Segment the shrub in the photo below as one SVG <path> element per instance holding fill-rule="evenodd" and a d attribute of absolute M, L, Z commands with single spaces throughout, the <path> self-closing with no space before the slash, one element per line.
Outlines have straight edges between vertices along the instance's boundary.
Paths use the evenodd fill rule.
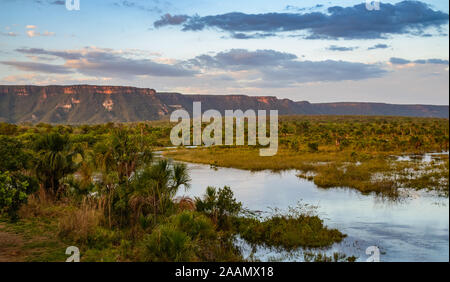
<path fill-rule="evenodd" d="M 7 172 L 4 173 L 0 172 L 0 212 L 4 212 L 8 214 L 8 215 L 12 221 L 16 221 L 18 218 L 18 212 L 22 204 L 26 203 L 28 195 L 37 190 L 38 185 L 36 181 L 30 177 L 22 175 L 12 175 Z"/>
<path fill-rule="evenodd" d="M 159 226 L 150 234 L 145 236 L 143 242 L 143 250 L 142 259 L 146 261 L 228 261 L 241 261 L 242 257 L 239 251 L 233 244 L 232 237 L 224 235 L 217 231 L 211 219 L 199 213 L 190 211 L 184 211 L 169 218 L 165 224 Z"/>
<path fill-rule="evenodd" d="M 218 224 L 220 228 L 228 228 L 230 223 L 229 221 L 229 217 L 238 215 L 242 210 L 242 203 L 237 202 L 231 189 L 227 185 L 223 188 L 219 188 L 218 190 L 214 187 L 207 187 L 206 193 L 203 197 L 203 199 L 196 197 L 195 199 L 196 203 L 197 211 L 204 213 L 212 218 L 214 222 Z"/>
<path fill-rule="evenodd" d="M 145 261 L 166 262 L 181 262 L 192 261 L 194 257 L 194 249 L 190 237 L 185 232 L 178 230 L 173 225 L 162 225 L 144 238 L 144 244 L 145 248 L 143 257 Z"/>

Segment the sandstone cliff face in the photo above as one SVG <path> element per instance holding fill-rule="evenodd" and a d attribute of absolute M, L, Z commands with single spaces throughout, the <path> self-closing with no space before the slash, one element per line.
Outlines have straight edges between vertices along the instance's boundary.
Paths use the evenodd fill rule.
<path fill-rule="evenodd" d="M 274 96 L 256 97 L 241 95 L 185 95 L 177 93 L 158 93 L 153 89 L 116 86 L 100 86 L 84 85 L 62 86 L 25 86 L 0 86 L 0 121 L 14 123 L 28 122 L 67 123 L 75 124 L 86 123 L 127 122 L 151 120 L 157 120 L 168 116 L 173 110 L 180 109 L 192 110 L 192 102 L 197 101 L 202 102 L 202 110 L 215 109 L 220 111 L 240 109 L 244 111 L 248 109 L 259 110 L 278 110 L 280 115 L 304 114 L 311 115 L 317 114 L 326 115 L 386 115 L 409 116 L 438 117 L 449 118 L 449 106 L 407 105 L 397 105 L 374 103 L 332 103 L 312 104 L 306 101 L 297 102 L 287 99 L 278 99 Z"/>

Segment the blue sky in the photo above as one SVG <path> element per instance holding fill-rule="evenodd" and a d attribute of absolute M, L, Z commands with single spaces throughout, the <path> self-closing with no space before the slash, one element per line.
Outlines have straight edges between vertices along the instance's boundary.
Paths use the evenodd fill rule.
<path fill-rule="evenodd" d="M 213 0 L 80 0 L 80 11 L 67 11 L 64 1 L 46 0 L 1 0 L 0 5 L 0 84 L 82 84 L 127 85 L 154 88 L 158 91 L 174 91 L 183 93 L 269 95 L 298 101 L 303 100 L 314 102 L 357 101 L 399 103 L 449 104 L 448 43 L 448 1 L 381 1 L 379 10 L 368 11 L 363 1 L 347 1 Z"/>

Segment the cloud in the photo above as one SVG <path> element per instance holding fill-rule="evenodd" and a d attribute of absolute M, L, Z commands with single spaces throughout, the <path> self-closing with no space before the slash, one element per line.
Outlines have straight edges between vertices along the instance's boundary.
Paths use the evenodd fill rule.
<path fill-rule="evenodd" d="M 422 59 L 414 60 L 414 61 L 401 58 L 393 57 L 391 58 L 390 59 L 390 63 L 394 65 L 398 65 L 417 64 L 439 64 L 448 65 L 450 61 L 446 60 L 433 58 L 431 59 Z"/>
<path fill-rule="evenodd" d="M 18 34 L 14 32 L 0 32 L 0 35 L 14 37 L 18 36 Z"/>
<path fill-rule="evenodd" d="M 169 1 L 153 0 L 149 0 L 131 1 L 124 0 L 120 1 L 114 2 L 114 5 L 118 7 L 131 8 L 137 9 L 142 11 L 161 14 L 163 10 L 164 9 L 168 9 L 172 5 Z"/>
<path fill-rule="evenodd" d="M 347 7 L 334 6 L 327 9 L 327 13 L 323 12 L 297 13 L 280 13 L 248 14 L 236 12 L 218 15 L 211 15 L 202 17 L 198 16 L 172 15 L 168 14 L 153 24 L 158 28 L 168 25 L 182 25 L 182 31 L 199 31 L 209 28 L 213 28 L 232 33 L 248 33 L 257 32 L 268 33 L 291 32 L 307 32 L 308 34 L 305 38 L 311 39 L 324 38 L 367 39 L 382 38 L 390 34 L 406 34 L 419 35 L 424 34 L 424 30 L 431 27 L 438 29 L 449 22 L 449 14 L 431 9 L 426 3 L 415 1 L 404 1 L 394 4 L 380 3 L 380 10 L 367 11 L 365 3 Z M 171 19 L 178 19 L 178 21 L 171 21 Z"/>
<path fill-rule="evenodd" d="M 383 76 L 387 71 L 378 65 L 340 61 L 327 60 L 325 61 L 300 61 L 296 55 L 272 50 L 261 50 L 251 51 L 243 49 L 233 49 L 228 51 L 219 53 L 213 56 L 209 55 L 201 55 L 189 61 L 189 63 L 200 68 L 235 72 L 245 71 L 249 76 L 245 78 L 247 85 L 254 87 L 286 87 L 300 83 L 325 81 L 358 80 Z"/>
<path fill-rule="evenodd" d="M 394 64 L 395 65 L 403 65 L 411 63 L 411 61 L 404 59 L 395 57 L 391 57 L 393 58 L 390 58 L 390 63 Z"/>
<path fill-rule="evenodd" d="M 42 63 L 29 62 L 7 61 L 0 61 L 1 64 L 12 66 L 20 70 L 25 71 L 29 71 L 46 73 L 59 74 L 66 74 L 74 72 L 65 66 L 48 64 Z"/>
<path fill-rule="evenodd" d="M 50 4 L 55 5 L 65 5 L 66 1 L 64 0 L 58 0 L 56 1 L 51 1 Z"/>
<path fill-rule="evenodd" d="M 189 19 L 189 16 L 185 15 L 175 15 L 173 16 L 169 14 L 164 14 L 166 15 L 161 16 L 160 20 L 154 22 L 154 27 L 157 28 L 164 26 L 171 25 L 179 25 L 185 22 Z"/>
<path fill-rule="evenodd" d="M 323 61 L 302 61 L 294 54 L 272 50 L 257 50 L 233 49 L 213 54 L 204 54 L 185 61 L 178 61 L 161 58 L 157 58 L 158 61 L 148 59 L 148 54 L 132 50 L 118 50 L 87 47 L 79 50 L 49 50 L 41 48 L 20 48 L 15 51 L 37 61 L 31 62 L 4 61 L 0 63 L 11 66 L 23 71 L 63 74 L 72 73 L 80 74 L 91 77 L 112 77 L 120 79 L 132 79 L 140 77 L 158 77 L 196 79 L 206 78 L 209 82 L 218 81 L 222 83 L 253 86 L 265 84 L 265 87 L 286 87 L 300 83 L 324 81 L 357 80 L 383 76 L 387 72 L 381 65 L 329 60 Z M 61 60 L 61 64 L 48 64 L 39 61 L 52 58 L 56 61 Z"/>
<path fill-rule="evenodd" d="M 276 34 L 274 33 L 255 33 L 251 34 L 241 33 L 232 33 L 231 36 L 231 38 L 238 39 L 261 39 L 263 38 L 276 36 Z"/>
<path fill-rule="evenodd" d="M 334 51 L 352 51 L 356 49 L 358 49 L 358 47 L 348 47 L 332 45 L 328 47 L 327 50 Z"/>
<path fill-rule="evenodd" d="M 19 70 L 37 73 L 75 74 L 98 78 L 113 78 L 123 81 L 153 77 L 161 83 L 182 83 L 192 85 L 211 85 L 216 87 L 220 84 L 228 88 L 283 88 L 296 87 L 304 83 L 319 82 L 356 81 L 383 77 L 393 70 L 384 63 L 373 64 L 335 60 L 310 61 L 302 59 L 295 54 L 267 49 L 257 50 L 233 49 L 213 54 L 209 53 L 200 55 L 188 60 L 178 61 L 159 57 L 155 59 L 149 59 L 149 53 L 136 50 L 116 50 L 104 48 L 87 47 L 79 50 L 49 50 L 41 48 L 25 48 L 15 49 L 19 53 L 38 60 L 32 62 L 2 61 L 1 64 L 12 66 Z M 448 64 L 448 60 L 438 59 L 429 59 L 412 61 L 394 57 L 389 60 L 392 65 L 424 64 Z M 49 64 L 38 59 L 53 58 L 55 63 Z"/>
<path fill-rule="evenodd" d="M 448 60 L 436 59 L 429 59 L 424 63 L 433 64 L 444 64 L 448 65 L 449 63 L 449 61 Z"/>
<path fill-rule="evenodd" d="M 38 27 L 34 25 L 27 25 L 26 28 L 29 29 L 35 29 Z"/>
<path fill-rule="evenodd" d="M 373 46 L 368 48 L 368 50 L 381 49 L 385 49 L 389 47 L 387 44 L 377 44 Z"/>
<path fill-rule="evenodd" d="M 47 55 L 57 57 L 68 60 L 76 60 L 81 58 L 82 54 L 78 51 L 74 52 L 68 51 L 55 51 L 47 50 L 40 48 L 18 48 L 20 49 L 16 49 L 16 51 L 23 54 L 34 55 Z"/>
<path fill-rule="evenodd" d="M 33 48 L 29 49 L 25 48 L 15 49 L 20 53 L 30 55 L 53 56 L 65 60 L 65 68 L 87 75 L 94 76 L 98 76 L 131 77 L 143 75 L 152 76 L 163 76 L 172 77 L 193 76 L 198 72 L 189 69 L 179 64 L 166 64 L 158 63 L 148 59 L 136 59 L 126 55 L 134 55 L 121 51 L 116 51 L 109 49 L 91 48 L 79 50 L 65 51 L 57 51 L 38 48 Z"/>
<path fill-rule="evenodd" d="M 208 55 L 200 55 L 188 62 L 199 67 L 216 68 L 227 68 L 231 67 L 238 68 L 244 68 L 262 66 L 274 66 L 282 64 L 284 62 L 297 59 L 297 56 L 293 54 L 280 52 L 273 50 L 263 50 L 249 51 L 245 49 L 232 49 L 228 51 L 218 53 L 214 56 Z"/>
<path fill-rule="evenodd" d="M 31 38 L 34 37 L 45 36 L 43 37 L 53 36 L 56 34 L 53 32 L 46 31 L 42 33 L 39 32 L 34 29 L 31 29 L 26 31 L 27 36 Z"/>

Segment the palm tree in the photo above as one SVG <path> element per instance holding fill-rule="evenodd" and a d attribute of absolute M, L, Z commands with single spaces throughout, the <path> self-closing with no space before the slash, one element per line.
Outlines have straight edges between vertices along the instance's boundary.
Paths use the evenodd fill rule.
<path fill-rule="evenodd" d="M 122 128 L 117 128 L 109 138 L 103 142 L 97 144 L 91 154 L 91 159 L 93 160 L 94 166 L 102 172 L 102 180 L 103 184 L 106 189 L 106 199 L 108 211 L 107 211 L 110 227 L 112 223 L 111 215 L 112 210 L 114 191 L 120 184 L 125 184 L 127 191 L 129 185 L 130 177 L 141 167 L 149 164 L 152 159 L 152 153 L 149 145 L 135 138 L 129 136 L 127 132 Z M 130 192 L 126 191 L 125 194 Z"/>
<path fill-rule="evenodd" d="M 120 183 L 124 183 L 128 181 L 131 176 L 138 168 L 151 162 L 152 158 L 151 147 L 135 138 L 130 137 L 126 131 L 122 129 L 116 129 L 110 138 L 103 143 L 98 144 L 94 149 L 94 158 L 96 162 L 96 166 L 104 172 L 108 173 L 112 171 L 117 173 Z"/>
<path fill-rule="evenodd" d="M 130 197 L 129 204 L 133 211 L 136 219 L 142 214 L 151 212 L 155 215 L 164 213 L 172 202 L 173 199 L 182 185 L 186 189 L 190 189 L 190 179 L 186 165 L 177 163 L 173 165 L 170 161 L 163 159 L 152 165 L 147 167 L 141 172 L 137 174 L 131 183 L 131 188 L 133 191 Z"/>
<path fill-rule="evenodd" d="M 55 133 L 50 133 L 42 136 L 37 140 L 36 145 L 37 157 L 35 170 L 38 178 L 42 183 L 46 191 L 54 195 L 57 195 L 60 185 L 59 181 L 64 177 L 78 170 L 79 164 L 75 163 L 75 158 L 78 154 L 83 155 L 82 150 L 78 147 L 74 148 L 71 143 L 68 136 Z"/>

